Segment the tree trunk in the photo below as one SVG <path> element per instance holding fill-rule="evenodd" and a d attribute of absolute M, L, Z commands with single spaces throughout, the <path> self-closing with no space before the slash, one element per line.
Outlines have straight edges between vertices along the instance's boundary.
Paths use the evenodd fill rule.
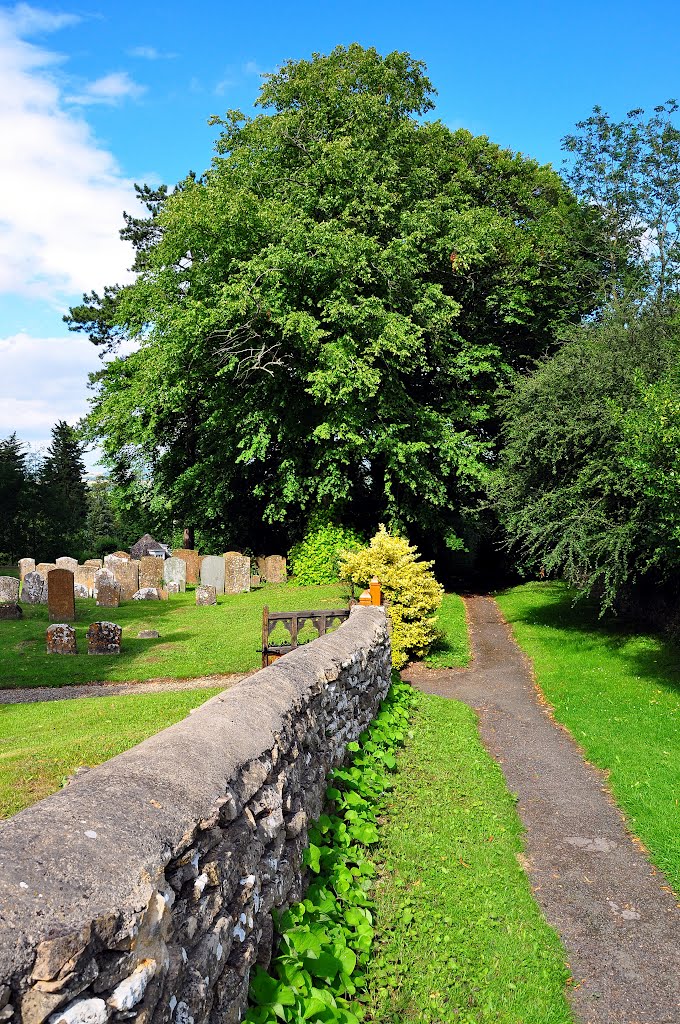
<path fill-rule="evenodd" d="M 183 547 L 186 549 L 193 550 L 195 546 L 195 534 L 193 526 L 185 526 L 183 533 Z"/>

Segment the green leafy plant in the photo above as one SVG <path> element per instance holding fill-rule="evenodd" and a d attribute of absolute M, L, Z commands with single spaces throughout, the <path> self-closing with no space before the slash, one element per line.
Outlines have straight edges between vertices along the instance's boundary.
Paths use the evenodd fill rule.
<path fill-rule="evenodd" d="M 374 933 L 371 890 L 375 869 L 367 849 L 378 841 L 377 821 L 391 786 L 391 775 L 396 767 L 395 749 L 403 743 L 415 692 L 397 677 L 373 725 L 355 742 L 347 747 L 355 755 L 350 765 L 333 771 L 328 791 L 329 809 L 309 832 L 309 844 L 304 860 L 312 879 L 305 899 L 274 919 L 281 937 L 278 952 L 268 973 L 258 966 L 251 975 L 250 998 L 254 1004 L 244 1020 L 249 1024 L 273 1024 L 278 1021 L 309 1021 L 327 1024 L 358 1024 L 364 1014 L 353 998 L 362 992 Z"/>
<path fill-rule="evenodd" d="M 434 563 L 418 559 L 418 548 L 409 544 L 406 539 L 389 533 L 382 524 L 368 546 L 356 552 L 346 552 L 341 559 L 342 577 L 365 588 L 374 576 L 379 578 L 384 595 L 389 600 L 388 613 L 392 626 L 392 656 L 394 668 L 401 668 L 411 656 L 423 657 L 439 635 L 436 623 L 436 612 L 442 603 L 443 589 L 430 570 Z"/>
<path fill-rule="evenodd" d="M 361 538 L 352 528 L 327 524 L 312 528 L 301 542 L 293 547 L 288 556 L 297 585 L 319 585 L 335 582 L 340 578 L 339 562 L 343 552 L 358 550 L 362 547 Z"/>

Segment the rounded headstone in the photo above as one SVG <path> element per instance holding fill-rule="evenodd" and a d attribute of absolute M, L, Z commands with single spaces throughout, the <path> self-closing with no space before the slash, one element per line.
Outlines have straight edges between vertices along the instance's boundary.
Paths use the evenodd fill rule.
<path fill-rule="evenodd" d="M 34 559 L 26 557 L 19 560 L 18 564 L 20 575 L 20 579 L 23 581 L 28 572 L 32 572 L 35 571 L 36 564 Z"/>
<path fill-rule="evenodd" d="M 17 602 L 19 598 L 20 580 L 12 576 L 0 576 L 0 602 Z"/>
<path fill-rule="evenodd" d="M 34 605 L 47 603 L 47 582 L 39 572 L 35 571 L 27 574 L 23 581 L 21 592 L 21 602 L 25 604 Z"/>
<path fill-rule="evenodd" d="M 58 568 L 67 569 L 75 573 L 75 570 L 78 566 L 78 560 L 68 556 L 61 556 L 56 559 L 56 567 Z"/>
<path fill-rule="evenodd" d="M 63 622 L 74 621 L 75 615 L 74 573 L 66 568 L 54 568 L 48 574 L 48 607 L 50 620 L 57 622 Z"/>
<path fill-rule="evenodd" d="M 76 638 L 75 628 L 65 623 L 54 623 L 47 628 L 46 635 L 47 654 L 58 654 L 73 655 L 77 653 Z"/>
<path fill-rule="evenodd" d="M 108 654 L 119 655 L 121 648 L 122 628 L 117 624 L 106 621 L 99 621 L 91 624 L 87 630 L 88 654 L 96 655 L 101 654 Z"/>
<path fill-rule="evenodd" d="M 178 557 L 173 556 L 163 561 L 163 579 L 170 592 L 185 592 L 186 588 L 187 574 L 187 566 L 185 561 Z M 177 584 L 178 590 L 170 590 L 170 584 Z"/>

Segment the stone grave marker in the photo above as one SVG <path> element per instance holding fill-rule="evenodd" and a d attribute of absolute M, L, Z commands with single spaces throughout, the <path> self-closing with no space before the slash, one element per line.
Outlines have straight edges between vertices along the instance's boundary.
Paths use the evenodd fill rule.
<path fill-rule="evenodd" d="M 194 585 L 199 583 L 200 577 L 200 557 L 198 551 L 191 549 L 183 549 L 174 549 L 171 556 L 180 558 L 186 563 L 186 583 Z"/>
<path fill-rule="evenodd" d="M 163 586 L 163 582 L 164 560 L 153 556 L 146 555 L 141 558 L 139 573 L 139 589 L 148 588 L 159 588 Z"/>
<path fill-rule="evenodd" d="M 131 557 L 128 551 L 117 551 L 113 553 L 113 556 L 121 559 L 127 561 L 129 561 Z"/>
<path fill-rule="evenodd" d="M 106 578 L 102 578 L 98 585 L 96 602 L 97 606 L 104 607 L 118 607 L 120 603 L 120 585 L 112 579 Z"/>
<path fill-rule="evenodd" d="M 278 555 L 270 555 L 265 558 L 264 563 L 264 575 L 268 583 L 281 583 L 286 582 L 287 577 L 286 568 L 286 561 L 285 557 Z"/>
<path fill-rule="evenodd" d="M 199 585 L 195 591 L 196 606 L 209 606 L 217 604 L 216 597 L 216 591 L 214 586 L 206 585 Z"/>
<path fill-rule="evenodd" d="M 167 582 L 165 589 L 168 595 L 173 594 L 177 594 L 185 591 L 181 591 L 181 585 L 179 581 L 171 581 L 173 580 Z"/>
<path fill-rule="evenodd" d="M 94 575 L 93 596 L 97 599 L 99 586 L 104 582 L 114 582 L 114 575 L 112 571 L 106 568 L 101 568 L 97 570 L 96 569 Z"/>
<path fill-rule="evenodd" d="M 23 581 L 28 572 L 34 572 L 36 565 L 34 558 L 23 558 L 19 560 L 18 564 L 20 575 L 20 580 Z"/>
<path fill-rule="evenodd" d="M 50 620 L 56 622 L 66 622 L 75 620 L 74 573 L 68 569 L 62 568 L 54 568 L 48 574 L 48 610 Z"/>
<path fill-rule="evenodd" d="M 47 654 L 73 655 L 77 654 L 76 633 L 74 628 L 65 623 L 59 624 L 54 623 L 47 628 L 46 635 Z"/>
<path fill-rule="evenodd" d="M 158 587 L 142 587 L 133 595 L 132 599 L 137 601 L 142 600 L 161 600 L 161 595 Z"/>
<path fill-rule="evenodd" d="M 215 587 L 216 594 L 224 594 L 225 586 L 225 562 L 223 556 L 205 556 L 202 561 L 201 565 L 200 576 L 202 585 Z"/>
<path fill-rule="evenodd" d="M 47 573 L 56 567 L 56 563 L 43 563 L 41 562 L 36 565 L 35 571 L 40 573 L 47 582 Z"/>
<path fill-rule="evenodd" d="M 36 572 L 29 572 L 24 579 L 21 592 L 21 603 L 34 605 L 47 603 L 47 586 L 46 581 L 40 573 Z"/>
<path fill-rule="evenodd" d="M 0 602 L 0 620 L 8 620 L 21 619 L 23 616 L 23 611 L 19 604 L 15 602 Z"/>
<path fill-rule="evenodd" d="M 61 556 L 56 559 L 56 567 L 67 569 L 75 573 L 75 570 L 78 566 L 78 560 L 68 556 Z"/>
<path fill-rule="evenodd" d="M 141 630 L 137 635 L 137 639 L 153 639 L 160 638 L 160 634 L 158 630 L 150 629 L 146 630 Z"/>
<path fill-rule="evenodd" d="M 131 600 L 134 594 L 139 588 L 139 568 L 136 562 L 130 560 L 126 561 L 119 560 L 113 569 L 115 581 L 120 585 L 121 596 L 121 600 Z"/>
<path fill-rule="evenodd" d="M 84 587 L 87 592 L 85 595 L 80 594 L 76 596 L 83 596 L 88 597 L 93 595 L 94 587 L 95 567 L 86 565 L 77 565 L 74 571 L 74 582 L 77 587 Z"/>
<path fill-rule="evenodd" d="M 0 576 L 0 602 L 17 602 L 19 598 L 20 581 L 18 578 L 10 576 Z"/>
<path fill-rule="evenodd" d="M 250 558 L 238 552 L 232 551 L 224 553 L 225 571 L 225 593 L 230 594 L 235 594 L 250 591 L 251 567 Z"/>
<path fill-rule="evenodd" d="M 89 588 L 85 585 L 74 580 L 74 595 L 76 599 L 87 599 L 91 596 Z"/>
<path fill-rule="evenodd" d="M 88 655 L 95 655 L 104 654 L 119 655 L 121 650 L 122 628 L 117 624 L 105 621 L 91 623 L 87 631 L 88 649 Z"/>
<path fill-rule="evenodd" d="M 171 583 L 176 583 L 179 587 L 179 592 L 185 592 L 187 579 L 187 566 L 185 561 L 178 557 L 173 556 L 163 562 L 163 578 L 168 588 Z"/>
<path fill-rule="evenodd" d="M 103 568 L 103 560 L 99 558 L 91 558 L 93 559 L 88 559 L 84 561 L 84 566 L 91 566 L 97 568 Z"/>

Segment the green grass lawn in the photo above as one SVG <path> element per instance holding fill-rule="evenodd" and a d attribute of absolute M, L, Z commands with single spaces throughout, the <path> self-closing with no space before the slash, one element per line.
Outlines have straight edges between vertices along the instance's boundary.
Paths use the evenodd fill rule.
<path fill-rule="evenodd" d="M 573 596 L 563 584 L 533 583 L 511 589 L 497 600 L 521 647 L 532 658 L 539 686 L 554 709 L 556 719 L 568 728 L 591 762 L 608 772 L 610 789 L 626 815 L 630 828 L 649 849 L 653 862 L 663 870 L 676 892 L 680 892 L 680 649 L 653 636 L 634 634 L 614 622 L 600 623 L 592 606 L 572 604 Z"/>
<path fill-rule="evenodd" d="M 427 1022 L 441 1024 L 565 1024 L 573 1019 L 564 993 L 568 977 L 564 951 L 555 932 L 545 922 L 520 863 L 523 846 L 521 825 L 500 769 L 485 752 L 479 740 L 474 712 L 457 701 L 421 696 L 406 749 L 400 757 L 394 790 L 381 831 L 379 880 L 376 889 L 378 938 L 367 972 L 369 996 L 368 1020 L 381 1024 Z"/>
<path fill-rule="evenodd" d="M 103 681 L 144 680 L 159 677 L 186 678 L 246 671 L 260 667 L 261 625 L 262 606 L 267 603 L 272 611 L 346 607 L 348 602 L 347 588 L 339 584 L 303 587 L 282 584 L 265 586 L 245 594 L 219 597 L 217 606 L 196 608 L 193 590 L 172 597 L 167 601 L 129 601 L 114 609 L 96 607 L 94 600 L 76 601 L 76 629 L 79 654 L 75 656 L 46 655 L 45 632 L 49 622 L 46 606 L 24 606 L 24 619 L 20 621 L 0 621 L 0 688 L 54 686 Z M 89 624 L 98 620 L 113 620 L 123 627 L 122 651 L 119 656 L 87 656 L 86 634 Z M 155 640 L 137 640 L 137 632 L 145 629 L 157 629 L 161 637 Z M 309 637 L 317 635 L 310 628 Z"/>
<path fill-rule="evenodd" d="M 437 624 L 443 635 L 432 647 L 424 662 L 430 668 L 444 668 L 464 666 L 468 665 L 471 656 L 464 601 L 458 594 L 446 593 L 443 598 L 442 604 L 438 613 Z"/>
<path fill-rule="evenodd" d="M 183 718 L 217 691 L 204 689 L 106 698 L 95 698 L 3 706 L 0 710 L 0 817 L 7 817 L 60 788 L 67 776 L 80 766 L 94 766 L 133 746 L 149 736 Z"/>

